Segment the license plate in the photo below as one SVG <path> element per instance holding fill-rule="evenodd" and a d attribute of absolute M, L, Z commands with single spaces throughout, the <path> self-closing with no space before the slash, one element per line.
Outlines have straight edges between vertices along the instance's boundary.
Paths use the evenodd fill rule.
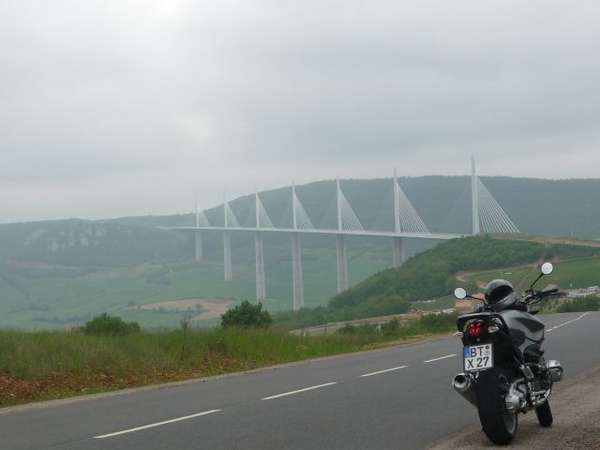
<path fill-rule="evenodd" d="M 492 344 L 483 344 L 485 345 L 465 346 L 463 351 L 464 361 L 464 369 L 467 371 L 479 371 L 493 368 L 493 348 Z"/>

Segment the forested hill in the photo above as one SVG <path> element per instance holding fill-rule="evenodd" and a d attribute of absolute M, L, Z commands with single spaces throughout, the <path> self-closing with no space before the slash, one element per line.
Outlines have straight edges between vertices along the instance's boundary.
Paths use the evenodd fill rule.
<path fill-rule="evenodd" d="M 480 177 L 488 189 L 522 232 L 530 234 L 567 235 L 590 239 L 600 238 L 600 179 L 553 180 L 529 178 L 493 177 Z M 401 186 L 431 231 L 450 232 L 470 232 L 470 178 L 463 176 L 425 176 L 399 179 Z M 364 227 L 368 229 L 393 229 L 391 180 L 387 178 L 367 180 L 342 180 L 342 189 Z M 311 183 L 297 187 L 298 195 L 315 226 L 321 228 L 332 228 L 336 226 L 335 209 L 335 182 L 331 180 Z M 282 188 L 261 193 L 262 200 L 276 227 L 291 225 L 290 188 Z M 193 218 L 190 213 L 170 216 L 136 217 L 116 219 L 123 223 L 143 225 L 193 225 Z M 230 201 L 242 225 L 254 226 L 254 198 L 250 195 Z M 213 225 L 223 225 L 222 207 L 209 209 L 206 214 Z"/>
<path fill-rule="evenodd" d="M 411 259 L 400 268 L 381 271 L 333 298 L 326 307 L 321 307 L 296 313 L 283 313 L 278 316 L 280 320 L 292 327 L 307 326 L 321 323 L 400 313 L 406 312 L 412 307 L 410 302 L 448 296 L 459 283 L 456 277 L 457 272 L 502 268 L 539 262 L 543 260 L 565 260 L 595 256 L 600 256 L 600 248 L 570 245 L 546 245 L 535 242 L 494 239 L 488 235 L 451 240 L 424 252 Z M 525 282 L 533 280 L 537 274 L 533 267 L 528 277 Z M 467 286 L 470 290 L 475 291 L 477 286 Z"/>
<path fill-rule="evenodd" d="M 70 265 L 99 265 L 104 266 L 188 260 L 192 257 L 192 245 L 188 234 L 156 229 L 156 225 L 193 225 L 194 219 L 190 213 L 164 216 L 127 217 L 101 221 L 65 220 L 0 225 L 0 260 L 12 259 Z M 481 177 L 485 184 L 522 232 L 531 234 L 566 235 L 590 239 L 600 238 L 600 180 L 550 180 L 502 177 Z M 431 231 L 470 232 L 470 181 L 468 177 L 427 176 L 400 179 L 401 186 Z M 342 189 L 366 229 L 393 230 L 393 216 L 391 179 L 342 180 Z M 316 228 L 332 228 L 336 226 L 335 181 L 320 181 L 296 187 L 299 196 Z M 275 226 L 284 227 L 291 225 L 290 188 L 282 188 L 261 193 L 262 200 Z M 254 202 L 251 195 L 232 200 L 231 204 L 242 226 L 254 226 Z M 246 236 L 235 234 L 233 238 L 234 256 L 238 261 L 253 261 L 252 241 Z M 265 244 L 269 247 L 266 258 L 278 258 L 289 251 L 287 236 L 269 236 Z M 208 259 L 220 259 L 222 244 L 219 239 L 205 239 L 205 253 Z M 213 225 L 223 224 L 222 207 L 207 210 L 207 216 Z M 308 238 L 303 242 L 306 247 L 319 247 L 333 245 L 333 241 Z M 380 239 L 362 243 L 370 248 L 388 244 Z M 421 249 L 417 244 L 411 243 L 411 252 Z"/>

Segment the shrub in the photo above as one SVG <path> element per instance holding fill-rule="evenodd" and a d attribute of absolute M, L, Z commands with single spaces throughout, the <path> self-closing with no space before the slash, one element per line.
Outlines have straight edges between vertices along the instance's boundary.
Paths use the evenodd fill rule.
<path fill-rule="evenodd" d="M 399 333 L 400 327 L 400 322 L 395 318 L 390 321 L 386 323 L 381 326 L 381 332 L 382 332 L 384 336 L 395 336 Z"/>
<path fill-rule="evenodd" d="M 246 300 L 240 304 L 229 310 L 221 316 L 221 323 L 222 327 L 258 328 L 268 328 L 272 322 L 272 318 L 268 311 L 262 309 L 262 302 L 255 305 Z"/>
<path fill-rule="evenodd" d="M 574 312 L 593 311 L 598 311 L 600 308 L 600 297 L 585 297 L 563 303 L 557 307 L 556 311 L 560 313 Z"/>
<path fill-rule="evenodd" d="M 345 324 L 344 326 L 337 330 L 337 333 L 343 335 L 371 336 L 374 336 L 379 334 L 377 325 L 367 324 L 351 325 L 353 324 Z"/>
<path fill-rule="evenodd" d="M 125 322 L 121 317 L 113 316 L 109 316 L 106 312 L 100 315 L 87 322 L 83 328 L 84 334 L 95 335 L 106 335 L 121 336 L 141 332 L 138 322 Z"/>

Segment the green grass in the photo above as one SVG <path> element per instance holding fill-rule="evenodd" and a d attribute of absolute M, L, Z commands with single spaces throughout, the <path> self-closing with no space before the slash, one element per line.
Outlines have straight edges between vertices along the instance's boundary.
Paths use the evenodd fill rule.
<path fill-rule="evenodd" d="M 80 324 L 102 312 L 119 315 L 128 320 L 138 321 L 145 328 L 177 327 L 185 313 L 163 313 L 128 309 L 131 306 L 184 298 L 233 298 L 238 301 L 255 299 L 254 265 L 234 261 L 234 280 L 230 282 L 223 281 L 222 265 L 214 262 L 149 265 L 103 269 L 50 267 L 43 270 L 16 268 L 5 264 L 0 267 L 0 327 L 35 329 L 62 328 Z M 329 249 L 307 249 L 304 255 L 305 301 L 307 306 L 317 306 L 326 303 L 336 292 L 335 256 Z M 268 296 L 265 306 L 270 311 L 291 309 L 291 270 L 289 257 L 266 266 Z M 385 263 L 373 252 L 350 252 L 350 276 L 353 284 L 384 267 Z M 203 324 L 209 326 L 214 325 L 215 321 Z"/>
<path fill-rule="evenodd" d="M 443 316 L 427 316 L 421 320 L 382 333 L 373 328 L 361 328 L 354 334 L 302 337 L 275 330 L 243 330 L 232 328 L 199 329 L 144 332 L 122 336 L 90 336 L 80 332 L 54 331 L 41 331 L 31 332 L 0 329 L 0 406 L 31 401 L 62 397 L 196 377 L 206 376 L 251 369 L 276 364 L 370 349 L 395 341 L 420 335 L 435 334 L 449 331 L 454 327 L 455 315 Z"/>
<path fill-rule="evenodd" d="M 580 298 L 573 300 L 566 301 L 561 304 L 554 310 L 559 313 L 578 312 L 591 311 L 596 311 L 600 310 L 600 297 L 596 297 L 590 296 L 591 297 Z"/>
<path fill-rule="evenodd" d="M 600 256 L 590 257 L 556 262 L 554 272 L 539 282 L 540 287 L 549 284 L 558 284 L 562 289 L 577 288 L 581 288 L 600 284 Z M 531 282 L 536 278 L 538 269 L 536 265 L 512 267 L 466 274 L 464 278 L 470 284 L 480 285 L 486 283 L 495 278 L 504 278 L 510 281 L 517 287 L 521 289 L 527 288 Z"/>
<path fill-rule="evenodd" d="M 226 361 L 232 360 L 236 369 L 250 368 L 277 362 L 284 362 L 353 350 L 357 342 L 335 337 L 309 339 L 272 332 L 244 331 L 234 329 L 196 330 L 186 333 L 180 330 L 164 332 L 142 333 L 125 336 L 89 336 L 81 333 L 53 331 L 33 332 L 0 331 L 0 344 L 4 350 L 0 354 L 0 372 L 5 375 L 25 380 L 42 379 L 60 373 L 76 376 L 89 376 L 99 374 L 121 377 L 144 373 L 197 369 L 204 375 L 219 374 Z"/>

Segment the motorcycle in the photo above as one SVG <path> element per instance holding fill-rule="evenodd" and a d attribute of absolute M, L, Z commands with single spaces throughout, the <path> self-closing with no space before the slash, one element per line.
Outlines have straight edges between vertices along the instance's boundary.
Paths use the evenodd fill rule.
<path fill-rule="evenodd" d="M 537 278 L 523 294 L 517 294 L 507 280 L 496 280 L 487 285 L 485 301 L 475 312 L 459 316 L 457 320 L 458 334 L 462 338 L 464 372 L 456 375 L 451 383 L 457 392 L 478 409 L 479 418 L 484 432 L 491 441 L 499 445 L 508 445 L 517 434 L 519 413 L 535 410 L 540 426 L 551 427 L 553 420 L 549 399 L 554 383 L 562 380 L 563 368 L 557 360 L 545 360 L 542 345 L 544 338 L 544 324 L 536 318 L 537 308 L 543 300 L 557 293 L 559 287 L 551 285 L 539 291 L 534 289 L 535 284 L 544 276 L 553 273 L 553 265 L 547 262 L 542 265 L 541 272 Z M 462 288 L 457 288 L 454 294 L 457 299 L 469 298 L 479 300 L 471 296 Z"/>

